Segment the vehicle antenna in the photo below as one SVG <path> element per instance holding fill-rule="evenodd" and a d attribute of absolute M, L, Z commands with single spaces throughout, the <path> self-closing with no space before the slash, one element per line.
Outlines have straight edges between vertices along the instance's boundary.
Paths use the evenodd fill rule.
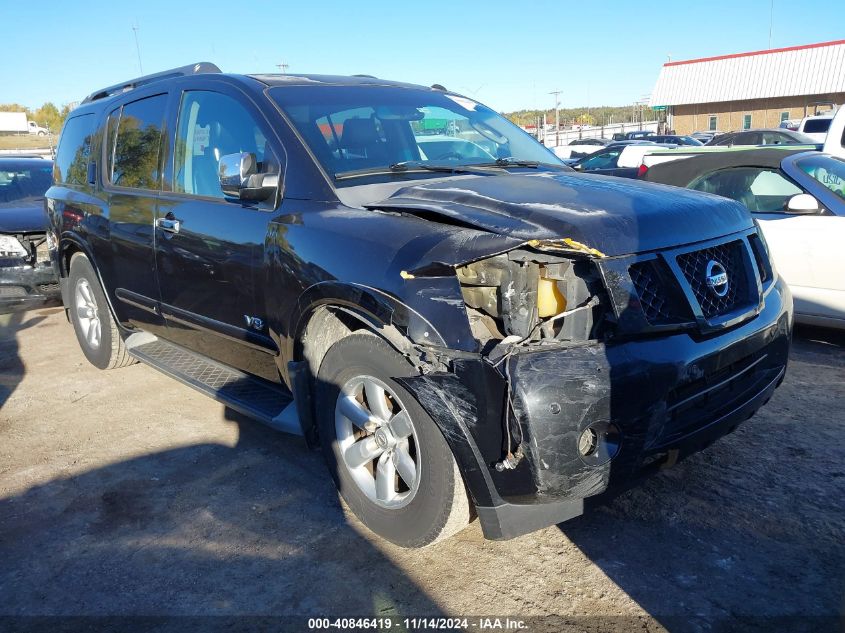
<path fill-rule="evenodd" d="M 139 69 L 140 74 L 143 75 L 143 70 L 142 66 L 140 48 L 138 36 L 138 32 L 139 28 L 136 20 L 135 24 L 131 27 L 133 32 L 136 46 L 136 51 L 138 59 Z"/>

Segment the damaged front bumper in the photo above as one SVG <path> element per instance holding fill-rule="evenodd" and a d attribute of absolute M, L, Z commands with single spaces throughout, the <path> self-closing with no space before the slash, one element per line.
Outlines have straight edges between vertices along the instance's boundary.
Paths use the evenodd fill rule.
<path fill-rule="evenodd" d="M 0 260 L 0 313 L 5 313 L 35 308 L 49 302 L 60 301 L 61 297 L 57 275 L 52 265 L 48 262 L 37 263 L 33 265 L 16 260 L 12 261 Z"/>
<path fill-rule="evenodd" d="M 751 417 L 771 396 L 785 374 L 792 326 L 792 298 L 783 281 L 772 282 L 758 314 L 740 325 L 710 335 L 682 332 L 604 343 L 595 341 L 547 346 L 529 346 L 514 351 L 496 366 L 480 355 L 461 353 L 450 358 L 450 372 L 437 372 L 400 379 L 440 427 L 457 460 L 475 505 L 486 538 L 507 539 L 578 516 L 590 505 L 601 503 L 645 476 L 697 452 Z M 511 470 L 494 467 L 517 443 L 523 456 Z"/>

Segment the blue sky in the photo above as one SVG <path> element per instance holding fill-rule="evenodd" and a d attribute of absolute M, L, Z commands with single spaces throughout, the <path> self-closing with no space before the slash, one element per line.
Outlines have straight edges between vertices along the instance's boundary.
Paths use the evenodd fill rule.
<path fill-rule="evenodd" d="M 0 0 L 0 40 L 5 61 L 0 68 L 0 102 L 16 102 L 35 107 L 48 100 L 61 104 L 80 99 L 95 89 L 140 75 L 132 26 L 137 25 L 144 74 L 199 61 L 213 61 L 226 72 L 277 72 L 276 64 L 287 63 L 291 73 L 366 74 L 424 84 L 440 83 L 503 111 L 554 106 L 550 90 L 561 89 L 561 106 L 625 105 L 650 93 L 666 56 L 678 60 L 768 48 L 770 0 L 553 2 L 531 1 L 332 2 L 206 1 L 64 2 L 38 8 L 18 0 Z M 845 38 L 845 23 L 826 10 L 804 10 L 792 0 L 775 0 L 771 46 L 782 47 Z"/>

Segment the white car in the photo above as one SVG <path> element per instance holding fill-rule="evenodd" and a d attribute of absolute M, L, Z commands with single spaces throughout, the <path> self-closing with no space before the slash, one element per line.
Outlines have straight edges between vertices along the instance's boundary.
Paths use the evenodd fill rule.
<path fill-rule="evenodd" d="M 572 141 L 568 144 L 549 148 L 558 158 L 565 159 L 577 159 L 604 149 L 611 141 L 607 139 L 599 139 L 577 139 Z"/>
<path fill-rule="evenodd" d="M 823 151 L 827 153 L 841 158 L 845 158 L 845 105 L 838 108 L 829 126 L 827 134 L 824 143 Z"/>

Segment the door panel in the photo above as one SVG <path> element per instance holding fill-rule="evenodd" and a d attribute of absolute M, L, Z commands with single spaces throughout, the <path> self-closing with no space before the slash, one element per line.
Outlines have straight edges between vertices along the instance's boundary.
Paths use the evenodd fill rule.
<path fill-rule="evenodd" d="M 134 100 L 112 111 L 108 118 L 103 175 L 109 210 L 109 249 L 101 255 L 98 265 L 108 270 L 109 286 L 114 291 L 114 306 L 119 319 L 155 333 L 160 333 L 164 327 L 164 321 L 154 308 L 159 298 L 155 267 L 153 225 L 160 186 L 161 142 L 168 97 L 166 93 Z"/>
<path fill-rule="evenodd" d="M 171 340 L 220 361 L 270 380 L 279 381 L 275 360 L 278 350 L 266 331 L 267 315 L 259 313 L 257 294 L 264 289 L 257 287 L 259 271 L 263 264 L 264 241 L 272 214 L 260 204 L 223 199 L 217 174 L 219 158 L 229 153 L 248 152 L 256 155 L 259 173 L 278 167 L 278 162 L 269 158 L 273 153 L 245 108 L 232 96 L 210 91 L 185 91 L 182 95 L 175 136 L 172 192 L 162 193 L 156 216 L 156 259 L 160 297 Z"/>
<path fill-rule="evenodd" d="M 208 200 L 180 199 L 165 195 L 159 203 L 158 218 L 173 218 L 179 220 L 179 233 L 174 233 L 157 227 L 156 259 L 163 312 L 166 316 L 171 340 L 243 370 L 276 379 L 277 375 L 271 354 L 276 350 L 264 328 L 248 328 L 247 317 L 257 317 L 266 323 L 266 315 L 256 314 L 255 266 L 260 265 L 269 214 L 235 204 Z"/>
<path fill-rule="evenodd" d="M 831 215 L 768 216 L 760 214 L 755 216 L 759 220 L 778 271 L 790 286 L 795 299 L 796 311 L 808 314 L 843 317 L 845 313 L 845 275 L 842 270 L 841 259 L 842 244 L 845 244 L 845 218 Z"/>

